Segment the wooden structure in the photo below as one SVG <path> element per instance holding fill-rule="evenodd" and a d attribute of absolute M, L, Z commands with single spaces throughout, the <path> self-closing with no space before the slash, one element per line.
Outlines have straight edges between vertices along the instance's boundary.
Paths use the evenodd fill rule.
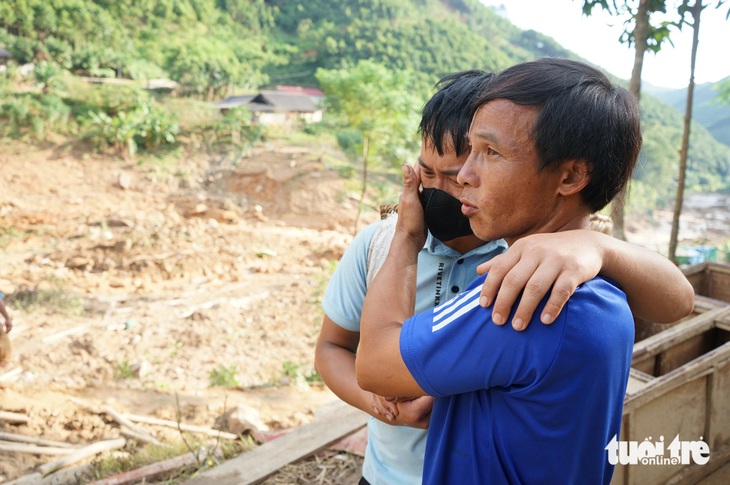
<path fill-rule="evenodd" d="M 625 402 L 620 440 L 640 442 L 647 440 L 656 443 L 662 439 L 666 450 L 677 435 L 681 441 L 705 441 L 710 447 L 710 460 L 705 464 L 639 464 L 617 465 L 611 484 L 694 484 L 730 461 L 730 265 L 715 263 L 702 263 L 685 269 L 684 273 L 694 288 L 697 296 L 693 315 L 669 326 L 661 326 L 640 320 L 636 322 L 637 340 L 634 346 L 632 368 Z M 664 457 L 669 457 L 671 452 L 665 451 Z"/>

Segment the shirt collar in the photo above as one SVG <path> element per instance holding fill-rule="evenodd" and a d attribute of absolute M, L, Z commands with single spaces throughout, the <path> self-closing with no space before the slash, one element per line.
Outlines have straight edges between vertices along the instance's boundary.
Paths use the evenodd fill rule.
<path fill-rule="evenodd" d="M 425 250 L 434 255 L 452 257 L 460 257 L 464 255 L 446 245 L 441 241 L 433 236 L 429 230 L 424 247 Z M 492 241 L 490 241 L 466 253 L 466 255 L 480 255 L 487 254 L 499 249 L 503 251 L 507 249 L 508 245 L 503 239 Z"/>

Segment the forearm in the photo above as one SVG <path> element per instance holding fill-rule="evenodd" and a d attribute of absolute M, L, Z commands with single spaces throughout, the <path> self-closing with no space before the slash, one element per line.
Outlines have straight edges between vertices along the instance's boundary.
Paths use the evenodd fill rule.
<path fill-rule="evenodd" d="M 668 259 L 654 251 L 607 236 L 605 244 L 604 261 L 601 274 L 617 282 L 627 295 L 627 299 L 635 316 L 656 323 L 672 323 L 690 314 L 694 306 L 694 290 L 690 283 L 678 268 Z"/>
<path fill-rule="evenodd" d="M 418 253 L 422 247 L 421 243 L 412 239 L 406 234 L 396 231 L 387 259 L 368 290 L 362 312 L 360 344 L 356 361 L 356 369 L 359 386 L 364 389 L 380 395 L 395 396 L 408 396 L 425 395 L 416 384 L 406 367 L 400 353 L 400 333 L 403 322 L 414 314 L 416 290 L 416 280 Z"/>
<path fill-rule="evenodd" d="M 381 419 L 383 418 L 374 414 L 371 404 L 371 393 L 360 388 L 357 383 L 355 368 L 355 354 L 349 350 L 332 344 L 319 342 L 315 354 L 315 367 L 323 381 L 332 392 L 345 402 L 369 414 Z"/>

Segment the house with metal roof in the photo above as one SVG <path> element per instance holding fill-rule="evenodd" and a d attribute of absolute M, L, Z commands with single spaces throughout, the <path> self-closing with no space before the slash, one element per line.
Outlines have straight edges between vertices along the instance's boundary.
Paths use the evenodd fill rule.
<path fill-rule="evenodd" d="M 322 118 L 322 110 L 319 105 L 322 98 L 312 93 L 303 91 L 262 90 L 255 95 L 227 97 L 214 105 L 218 109 L 225 110 L 241 106 L 248 108 L 253 114 L 254 120 L 262 124 L 284 124 L 296 121 L 319 122 Z"/>

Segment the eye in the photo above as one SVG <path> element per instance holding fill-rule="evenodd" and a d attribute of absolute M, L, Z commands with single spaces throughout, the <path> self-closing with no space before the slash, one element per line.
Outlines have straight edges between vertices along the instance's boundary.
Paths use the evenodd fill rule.
<path fill-rule="evenodd" d="M 499 153 L 492 148 L 491 147 L 487 147 L 484 149 L 484 153 L 488 156 L 499 156 Z"/>

